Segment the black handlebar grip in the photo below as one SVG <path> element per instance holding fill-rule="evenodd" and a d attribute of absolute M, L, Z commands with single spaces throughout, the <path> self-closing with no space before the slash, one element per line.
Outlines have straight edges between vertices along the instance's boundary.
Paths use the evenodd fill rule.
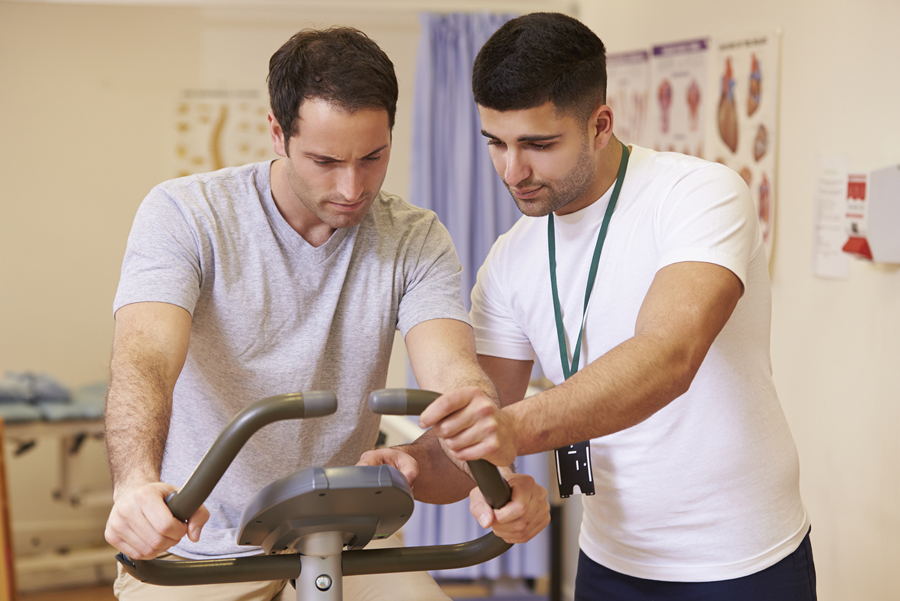
<path fill-rule="evenodd" d="M 467 464 L 474 479 L 489 505 L 494 509 L 499 509 L 506 505 L 511 499 L 511 488 L 504 478 L 500 474 L 497 467 L 484 459 L 468 461 Z"/>
<path fill-rule="evenodd" d="M 432 391 L 413 389 L 383 389 L 371 392 L 368 399 L 370 410 L 378 414 L 401 415 L 420 415 L 429 404 L 441 395 Z M 467 462 L 474 479 L 489 505 L 494 509 L 499 509 L 508 503 L 511 497 L 511 490 L 506 480 L 502 478 L 496 466 L 482 459 Z"/>
<path fill-rule="evenodd" d="M 334 413 L 338 407 L 334 393 L 323 391 L 283 394 L 262 399 L 247 407 L 236 415 L 224 428 L 183 487 L 166 498 L 166 502 L 174 517 L 182 521 L 187 521 L 203 503 L 247 440 L 262 427 L 278 420 L 325 416 Z"/>

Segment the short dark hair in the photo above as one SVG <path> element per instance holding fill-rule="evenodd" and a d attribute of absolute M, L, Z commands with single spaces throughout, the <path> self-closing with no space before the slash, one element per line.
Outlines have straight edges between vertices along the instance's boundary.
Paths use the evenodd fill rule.
<path fill-rule="evenodd" d="M 533 13 L 510 20 L 497 30 L 483 46 L 476 57 L 473 69 L 473 90 L 476 104 L 499 111 L 528 109 L 552 101 L 559 111 L 587 120 L 595 107 L 605 102 L 607 82 L 605 48 L 601 40 L 586 25 L 571 17 L 557 13 Z"/>
<path fill-rule="evenodd" d="M 326 30 L 305 29 L 292 36 L 270 59 L 268 82 L 271 109 L 285 135 L 285 141 L 297 133 L 297 121 L 300 106 L 305 99 L 322 99 L 350 112 L 366 109 L 385 109 L 388 114 L 390 129 L 394 124 L 398 94 L 398 85 L 392 62 L 376 43 L 359 30 L 348 27 L 334 27 Z"/>

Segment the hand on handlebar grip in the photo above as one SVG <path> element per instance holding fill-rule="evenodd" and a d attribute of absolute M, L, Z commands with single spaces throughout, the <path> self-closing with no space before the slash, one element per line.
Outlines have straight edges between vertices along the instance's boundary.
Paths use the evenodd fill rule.
<path fill-rule="evenodd" d="M 186 523 L 174 517 L 163 500 L 174 492 L 175 487 L 167 483 L 155 482 L 136 487 L 127 491 L 117 499 L 110 514 L 105 531 L 105 539 L 114 547 L 134 559 L 150 559 L 155 557 L 177 543 L 186 535 L 195 543 L 199 538 L 201 530 L 209 517 L 209 512 L 202 505 L 192 513 Z"/>
<path fill-rule="evenodd" d="M 512 494 L 510 502 L 498 509 L 492 509 L 477 487 L 470 492 L 470 511 L 483 528 L 492 528 L 494 533 L 508 543 L 527 543 L 550 523 L 550 508 L 546 489 L 527 474 L 511 474 L 506 482 L 511 486 Z"/>
<path fill-rule="evenodd" d="M 369 407 L 375 413 L 397 415 L 418 415 L 425 411 L 435 399 L 439 398 L 441 394 L 432 391 L 409 389 L 385 389 L 372 392 L 369 397 Z M 471 473 L 476 483 L 490 506 L 498 510 L 510 501 L 511 492 L 508 483 L 503 479 L 495 465 L 481 459 L 467 461 Z"/>
<path fill-rule="evenodd" d="M 511 417 L 491 398 L 475 387 L 467 387 L 451 391 L 443 395 L 422 412 L 419 425 L 424 428 L 431 427 L 434 433 L 456 459 L 467 461 L 478 459 L 484 459 L 493 464 L 502 467 L 512 464 L 518 454 L 514 428 Z"/>

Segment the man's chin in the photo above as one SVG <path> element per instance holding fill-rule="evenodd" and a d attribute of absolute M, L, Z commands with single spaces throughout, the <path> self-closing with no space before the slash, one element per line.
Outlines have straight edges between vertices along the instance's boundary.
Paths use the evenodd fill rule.
<path fill-rule="evenodd" d="M 543 202 L 532 200 L 523 200 L 512 196 L 518 208 L 523 215 L 530 217 L 542 217 L 548 215 L 553 208 L 545 202 Z"/>
<path fill-rule="evenodd" d="M 352 228 L 360 224 L 364 220 L 366 212 L 362 212 L 361 214 L 344 214 L 332 217 L 329 221 L 328 225 L 333 228 L 340 229 Z"/>
<path fill-rule="evenodd" d="M 327 212 L 327 221 L 329 226 L 336 229 L 343 228 L 350 228 L 360 224 L 363 221 L 371 206 L 371 202 L 365 202 L 351 210 L 337 210 L 333 208 Z"/>

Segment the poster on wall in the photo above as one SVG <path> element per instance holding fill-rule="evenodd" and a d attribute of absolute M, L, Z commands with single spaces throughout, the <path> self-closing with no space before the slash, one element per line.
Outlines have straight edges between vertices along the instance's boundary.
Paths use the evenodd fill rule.
<path fill-rule="evenodd" d="M 649 52 L 645 50 L 607 55 L 607 103 L 613 111 L 614 119 L 614 131 L 617 138 L 627 144 L 636 144 L 644 147 L 653 146 L 648 136 L 647 117 L 649 90 Z"/>
<path fill-rule="evenodd" d="M 184 90 L 176 103 L 174 122 L 175 142 L 173 148 L 172 173 L 178 177 L 274 158 L 266 116 L 269 109 L 268 98 L 257 90 Z"/>
<path fill-rule="evenodd" d="M 776 129 L 779 70 L 779 36 L 776 32 L 732 40 L 716 40 L 713 49 L 712 67 L 715 84 L 715 109 L 710 112 L 711 117 L 707 137 L 708 159 L 728 165 L 742 176 L 750 189 L 756 205 L 768 256 L 771 261 L 774 235 L 776 147 L 777 133 Z"/>
<path fill-rule="evenodd" d="M 708 78 L 708 42 L 705 38 L 654 46 L 652 50 L 649 108 L 650 147 L 660 151 L 673 151 L 708 159 L 704 148 L 705 138 L 705 115 L 708 102 L 707 86 Z"/>
<path fill-rule="evenodd" d="M 842 250 L 848 238 L 846 220 L 850 160 L 848 156 L 840 155 L 819 156 L 814 192 L 814 219 L 812 273 L 820 278 L 845 279 L 849 277 L 850 269 L 850 256 Z"/>

